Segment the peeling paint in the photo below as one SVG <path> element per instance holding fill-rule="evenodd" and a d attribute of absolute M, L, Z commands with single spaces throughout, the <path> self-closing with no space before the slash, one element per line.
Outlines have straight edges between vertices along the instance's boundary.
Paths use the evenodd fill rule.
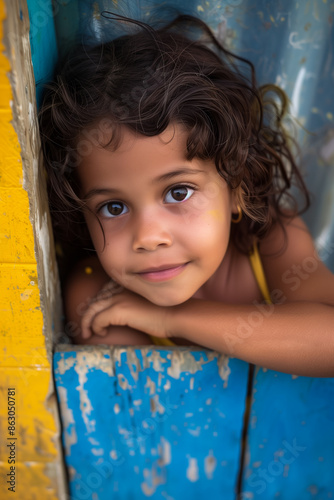
<path fill-rule="evenodd" d="M 123 355 L 126 351 L 126 363 L 135 382 L 137 382 L 138 378 L 138 373 L 141 369 L 140 364 L 140 362 L 136 354 L 134 349 L 130 349 L 118 348 L 120 349 L 116 349 L 118 362 L 120 367 L 122 367 L 122 353 Z"/>
<path fill-rule="evenodd" d="M 161 445 L 158 446 L 159 452 L 159 453 L 161 457 L 159 461 L 159 465 L 162 467 L 163 466 L 169 465 L 172 461 L 172 457 L 171 446 L 170 442 L 163 437 L 161 437 Z"/>
<path fill-rule="evenodd" d="M 71 454 L 71 446 L 77 442 L 77 435 L 76 431 L 75 422 L 72 410 L 68 408 L 67 392 L 66 388 L 60 386 L 59 390 L 60 398 L 60 407 L 62 415 L 66 418 L 67 425 L 64 431 L 64 438 L 65 444 L 66 454 Z"/>
<path fill-rule="evenodd" d="M 88 437 L 88 441 L 93 445 L 95 446 L 99 446 L 100 443 L 95 439 L 91 437 Z"/>
<path fill-rule="evenodd" d="M 141 483 L 142 492 L 147 496 L 151 496 L 155 493 L 157 488 L 160 484 L 164 484 L 164 478 L 158 475 L 158 474 L 155 470 L 151 471 L 148 469 L 144 469 L 145 482 Z"/>
<path fill-rule="evenodd" d="M 118 373 L 117 376 L 119 386 L 125 391 L 129 389 L 130 386 L 129 385 L 128 381 L 122 373 Z"/>
<path fill-rule="evenodd" d="M 187 432 L 193 436 L 197 436 L 196 437 L 200 436 L 201 432 L 201 428 L 202 427 L 198 426 L 194 429 L 187 429 Z"/>
<path fill-rule="evenodd" d="M 103 456 L 104 454 L 104 449 L 102 448 L 92 448 L 91 451 L 94 456 Z"/>
<path fill-rule="evenodd" d="M 204 467 L 205 473 L 207 478 L 211 480 L 213 477 L 214 472 L 217 466 L 217 461 L 214 455 L 214 454 L 213 450 L 210 450 L 208 456 L 205 457 L 204 462 Z"/>
<path fill-rule="evenodd" d="M 57 363 L 57 369 L 62 376 L 66 371 L 70 369 L 74 366 L 76 362 L 76 358 L 74 356 L 65 358 L 63 354 L 62 357 Z"/>
<path fill-rule="evenodd" d="M 115 414 L 119 414 L 121 410 L 120 406 L 117 402 L 114 406 L 114 412 Z"/>
<path fill-rule="evenodd" d="M 157 371 L 163 372 L 165 371 L 165 367 L 164 366 L 167 362 L 167 360 L 161 356 L 159 351 L 157 350 L 155 350 L 150 352 L 150 360 L 153 360 L 153 370 L 159 372 Z"/>
<path fill-rule="evenodd" d="M 202 370 L 204 365 L 208 363 L 217 354 L 208 352 L 208 359 L 206 362 L 201 354 L 201 358 L 198 362 L 190 351 L 184 350 L 180 351 L 176 350 L 167 356 L 171 359 L 171 366 L 167 370 L 167 374 L 173 378 L 178 379 L 183 372 L 195 373 Z"/>
<path fill-rule="evenodd" d="M 83 438 L 89 445 L 84 448 L 91 454 L 82 465 L 82 452 L 75 455 L 72 446 L 69 461 L 76 460 L 80 462 L 74 467 L 77 472 L 91 462 L 91 469 L 94 473 L 95 460 L 103 450 L 111 462 L 121 450 L 122 467 L 113 467 L 113 482 L 103 481 L 110 494 L 122 483 L 122 489 L 137 488 L 146 496 L 161 495 L 165 490 L 161 489 L 176 463 L 183 463 L 188 475 L 183 474 L 182 479 L 187 482 L 209 481 L 211 476 L 216 479 L 214 472 L 214 461 L 210 452 L 218 442 L 216 430 L 224 417 L 224 426 L 219 433 L 219 439 L 224 439 L 225 432 L 229 433 L 225 415 L 220 410 L 225 399 L 240 393 L 240 384 L 236 390 L 232 373 L 229 377 L 229 387 L 223 391 L 224 382 L 220 373 L 229 373 L 226 364 L 218 353 L 200 349 L 192 351 L 180 346 L 172 350 L 164 348 L 113 348 L 108 350 L 99 346 L 78 346 L 75 354 L 71 345 L 63 348 L 69 361 L 67 367 L 64 362 L 64 351 L 54 355 L 58 383 L 69 381 L 75 392 L 72 402 L 79 406 L 76 411 L 78 420 L 83 420 L 84 434 Z M 113 376 L 104 377 L 91 351 L 109 352 L 111 358 L 108 362 L 113 366 Z M 84 414 L 86 409 L 82 407 L 83 396 L 77 397 L 79 393 L 89 389 L 87 397 L 93 409 L 90 414 Z M 245 391 L 248 371 L 247 364 L 233 359 L 230 364 L 240 366 Z M 204 433 L 208 451 L 199 458 L 196 454 Z M 240 433 L 244 406 L 238 411 L 239 417 L 233 418 L 232 425 L 239 428 L 236 434 Z M 134 465 L 138 465 L 137 472 L 133 472 L 131 485 L 124 484 L 124 477 L 134 470 Z M 95 441 L 89 441 L 87 434 L 87 419 L 96 421 L 89 434 Z M 213 457 L 220 463 L 225 452 L 221 445 Z M 78 364 L 86 364 L 86 369 L 80 370 L 72 364 L 71 357 L 78 357 Z M 235 471 L 239 462 L 239 450 L 232 461 Z M 110 413 L 100 411 L 104 398 Z M 93 383 L 94 379 L 98 381 L 100 394 L 96 394 Z M 207 383 L 206 366 L 213 378 Z M 191 387 L 194 389 L 185 398 L 185 391 Z M 89 359 L 94 359 L 94 367 L 89 367 Z M 227 404 L 231 411 L 235 411 L 236 406 Z M 73 485 L 78 484 L 79 479 L 73 479 Z M 236 450 L 240 445 L 234 440 Z M 168 485 L 169 496 L 174 497 L 171 492 Z M 188 444 L 184 446 L 185 437 Z"/>
<path fill-rule="evenodd" d="M 88 433 L 95 431 L 95 420 L 90 420 L 89 417 L 93 409 L 91 402 L 88 395 L 88 391 L 83 388 L 87 380 L 87 375 L 90 366 L 94 366 L 98 359 L 106 359 L 96 353 L 96 352 L 91 353 L 87 356 L 85 353 L 79 352 L 77 356 L 77 362 L 74 369 L 78 375 L 79 379 L 79 385 L 77 389 L 79 393 L 80 401 L 80 408 L 83 419 Z M 99 363 L 99 367 L 103 372 L 103 367 Z M 110 373 L 111 369 L 107 369 L 107 373 Z M 109 362 L 109 368 L 112 364 Z"/>
<path fill-rule="evenodd" d="M 225 389 L 228 385 L 228 381 L 231 371 L 229 364 L 229 359 L 228 357 L 224 355 L 220 355 L 218 361 L 219 370 L 219 374 L 221 378 L 224 382 L 224 387 Z"/>
<path fill-rule="evenodd" d="M 155 394 L 156 390 L 156 385 L 154 381 L 148 376 L 147 375 L 145 387 L 149 389 L 149 393 L 150 395 Z"/>
<path fill-rule="evenodd" d="M 194 482 L 198 481 L 199 477 L 199 472 L 197 460 L 198 459 L 188 456 L 188 466 L 186 472 L 186 476 L 189 481 Z"/>
<path fill-rule="evenodd" d="M 168 378 L 166 381 L 166 382 L 163 387 L 165 391 L 167 391 L 171 389 L 171 382 Z"/>

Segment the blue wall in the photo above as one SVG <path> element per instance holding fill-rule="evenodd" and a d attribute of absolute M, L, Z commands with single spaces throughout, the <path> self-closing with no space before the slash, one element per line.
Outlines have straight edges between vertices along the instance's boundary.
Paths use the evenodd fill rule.
<path fill-rule="evenodd" d="M 54 73 L 54 69 L 58 56 L 58 52 L 55 32 L 54 17 L 58 10 L 53 8 L 51 0 L 27 0 L 30 24 L 30 41 L 32 56 L 32 60 L 36 83 L 37 103 L 40 106 L 43 83 L 52 80 Z"/>

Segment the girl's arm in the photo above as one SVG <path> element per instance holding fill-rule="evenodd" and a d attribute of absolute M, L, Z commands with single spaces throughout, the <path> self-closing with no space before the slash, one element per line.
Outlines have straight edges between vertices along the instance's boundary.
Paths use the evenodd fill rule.
<path fill-rule="evenodd" d="M 177 327 L 178 334 L 229 355 L 272 369 L 295 374 L 314 376 L 334 376 L 334 276 L 321 261 L 314 247 L 312 239 L 303 222 L 298 218 L 285 225 L 286 237 L 285 247 L 283 232 L 278 226 L 260 246 L 261 257 L 274 305 L 257 304 L 247 305 L 228 305 L 211 302 L 189 301 L 176 309 L 171 319 L 173 335 Z M 334 247 L 323 248 L 323 252 L 334 252 Z"/>
<path fill-rule="evenodd" d="M 228 305 L 192 299 L 178 307 L 174 310 L 169 322 L 170 327 L 169 334 L 181 336 L 210 348 L 234 357 L 271 369 L 299 375 L 312 376 L 334 377 L 334 308 L 326 305 L 302 302 L 263 307 L 262 311 L 258 306 Z"/>

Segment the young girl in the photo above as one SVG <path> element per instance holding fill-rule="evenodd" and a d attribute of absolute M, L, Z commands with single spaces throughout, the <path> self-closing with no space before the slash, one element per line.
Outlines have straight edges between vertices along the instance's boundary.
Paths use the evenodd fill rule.
<path fill-rule="evenodd" d="M 275 370 L 310 376 L 334 376 L 334 276 L 319 259 L 310 236 L 289 193 L 291 186 L 297 186 L 308 201 L 308 196 L 281 124 L 285 105 L 281 111 L 277 97 L 284 99 L 283 93 L 273 86 L 257 89 L 252 64 L 226 51 L 203 22 L 189 16 L 180 16 L 167 26 L 156 30 L 146 24 L 119 17 L 124 21 L 139 25 L 138 31 L 95 47 L 81 47 L 68 58 L 55 82 L 48 87 L 40 114 L 42 144 L 48 176 L 50 203 L 56 230 L 61 228 L 67 240 L 80 238 L 81 247 L 88 250 L 83 260 L 78 256 L 64 287 L 65 312 L 75 342 L 132 345 L 199 345 Z M 199 41 L 183 34 L 190 25 L 203 33 Z M 251 78 L 244 76 L 246 66 L 250 68 Z"/>

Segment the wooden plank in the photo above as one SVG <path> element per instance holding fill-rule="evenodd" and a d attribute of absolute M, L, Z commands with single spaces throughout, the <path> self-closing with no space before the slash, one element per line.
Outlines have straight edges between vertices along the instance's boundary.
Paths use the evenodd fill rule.
<path fill-rule="evenodd" d="M 320 378 L 300 377 L 258 368 L 254 381 L 254 385 L 248 439 L 247 463 L 244 474 L 242 499 L 271 499 L 278 498 L 282 500 L 300 499 L 307 500 L 326 500 L 334 497 L 334 378 Z"/>
<path fill-rule="evenodd" d="M 66 464 L 69 471 L 71 498 L 122 499 L 164 498 L 168 499 L 201 498 L 211 494 L 215 498 L 234 499 L 239 466 L 245 396 L 247 388 L 248 364 L 208 350 L 191 350 L 181 347 L 170 349 L 166 348 L 142 347 L 63 346 L 63 352 L 56 352 L 54 356 L 55 382 L 60 403 Z"/>

